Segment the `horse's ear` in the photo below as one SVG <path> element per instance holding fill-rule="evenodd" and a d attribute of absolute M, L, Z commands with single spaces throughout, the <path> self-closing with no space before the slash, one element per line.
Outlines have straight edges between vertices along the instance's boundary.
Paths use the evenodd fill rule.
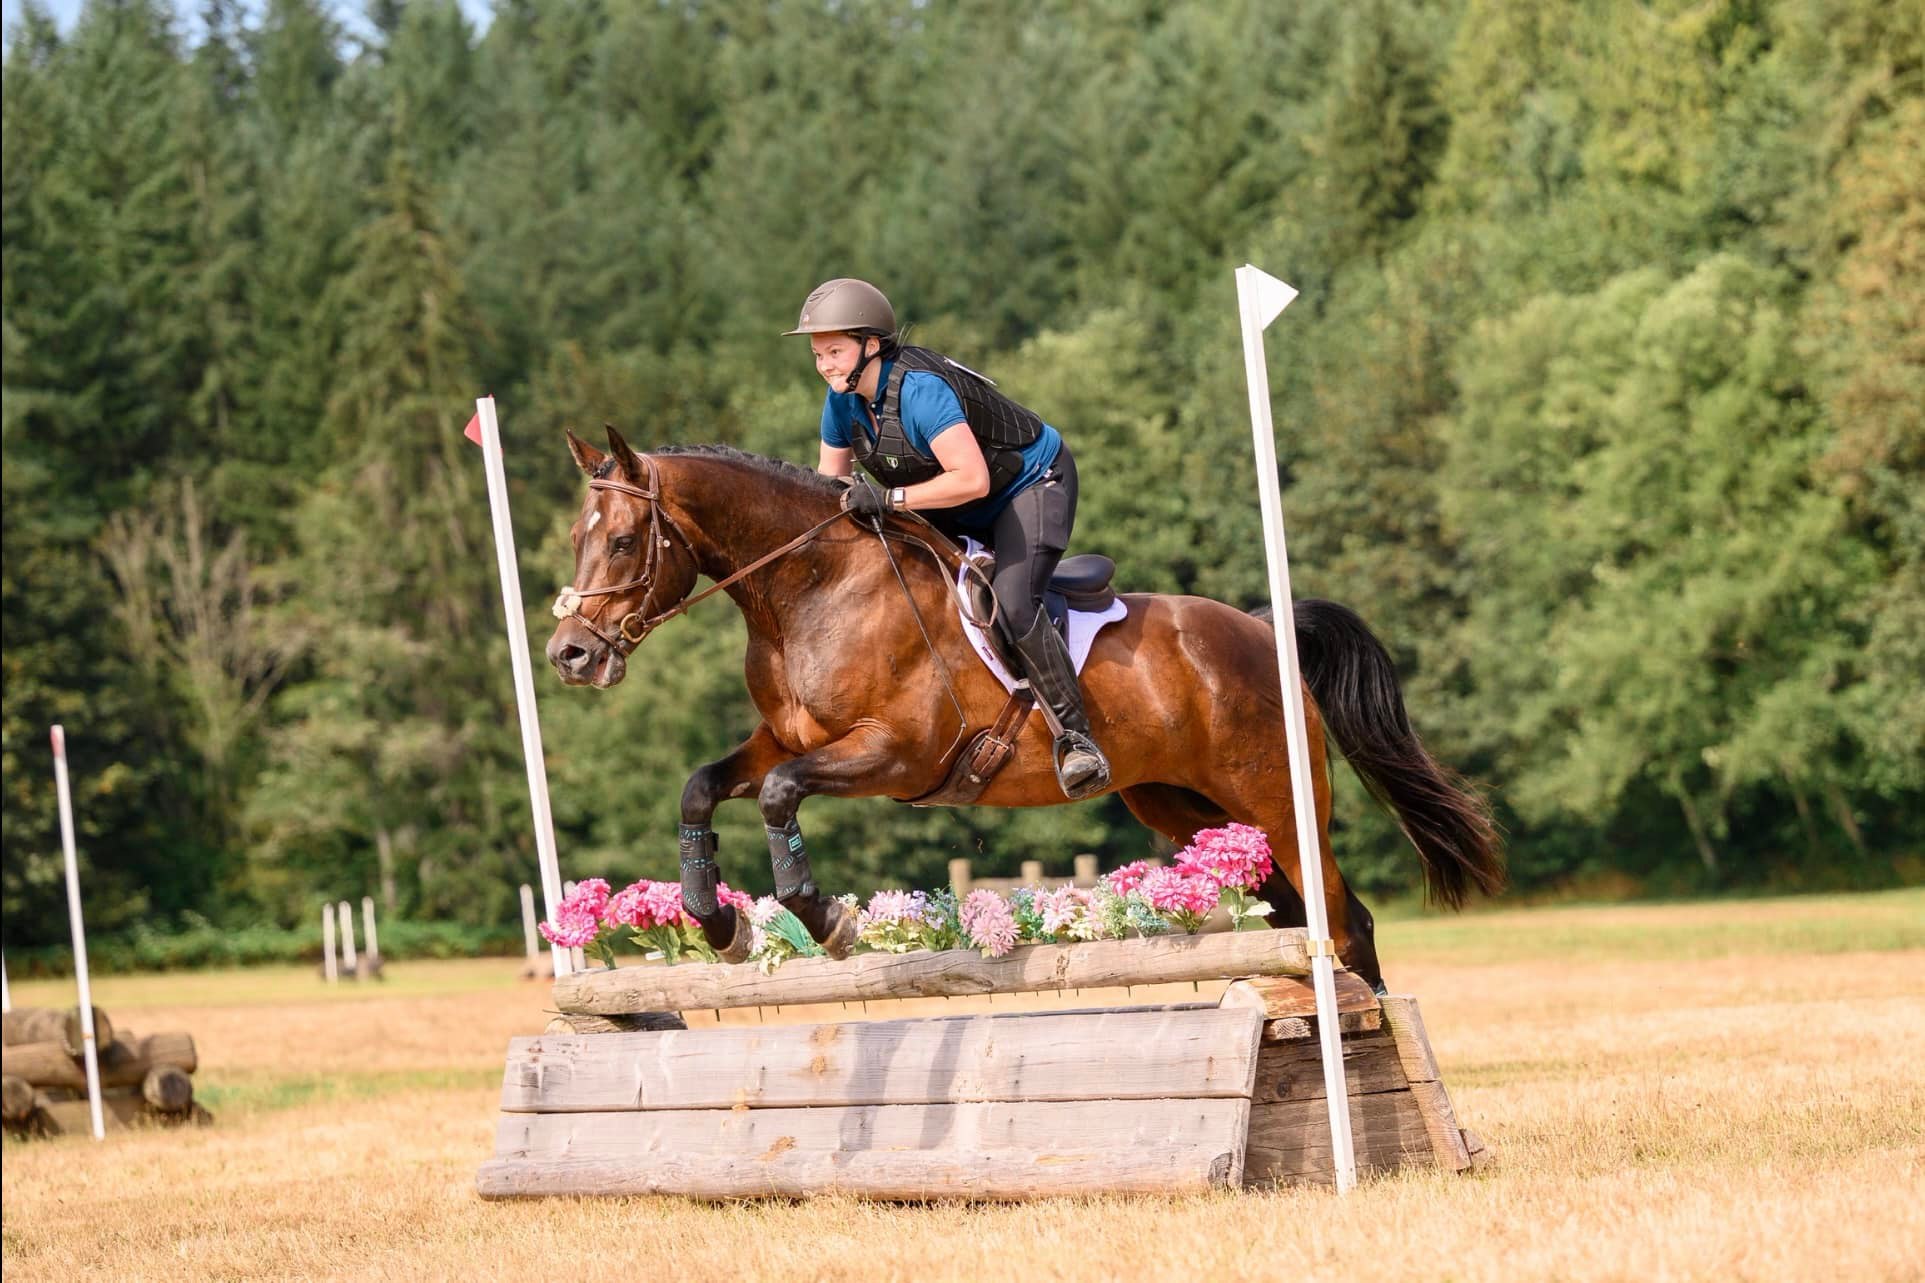
<path fill-rule="evenodd" d="M 641 484 L 643 470 L 639 458 L 612 424 L 604 424 L 610 449 L 610 454 L 618 461 L 618 465 L 631 483 Z"/>
<path fill-rule="evenodd" d="M 605 460 L 607 456 L 579 438 L 569 430 L 565 429 L 565 434 L 571 453 L 579 468 L 586 474 L 593 478 L 597 469 Z"/>

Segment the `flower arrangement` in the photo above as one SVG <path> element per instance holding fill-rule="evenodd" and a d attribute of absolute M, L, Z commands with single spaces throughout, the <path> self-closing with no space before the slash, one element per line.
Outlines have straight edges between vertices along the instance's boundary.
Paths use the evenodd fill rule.
<path fill-rule="evenodd" d="M 857 948 L 890 953 L 970 947 L 989 957 L 1003 957 L 1019 944 L 1091 941 L 1199 931 L 1212 913 L 1221 907 L 1237 930 L 1261 924 L 1271 907 L 1253 895 L 1276 868 L 1263 831 L 1235 823 L 1198 832 L 1168 867 L 1140 860 L 1106 874 L 1094 887 L 1020 888 L 1007 896 L 978 888 L 960 901 L 953 891 L 878 890 L 859 911 Z M 605 879 L 586 879 L 558 907 L 553 925 L 542 923 L 542 935 L 559 946 L 590 948 L 609 965 L 614 966 L 613 941 L 625 932 L 632 943 L 672 964 L 689 955 L 716 960 L 698 925 L 683 907 L 677 883 L 641 880 L 612 895 Z M 751 930 L 751 961 L 771 972 L 787 959 L 824 953 L 797 918 L 770 896 L 757 899 L 720 884 L 717 899 L 747 915 Z M 850 912 L 858 912 L 855 896 L 840 898 Z"/>

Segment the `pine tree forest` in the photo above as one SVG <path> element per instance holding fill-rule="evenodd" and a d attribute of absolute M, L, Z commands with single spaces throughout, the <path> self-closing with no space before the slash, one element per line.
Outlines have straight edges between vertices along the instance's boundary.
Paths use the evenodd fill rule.
<path fill-rule="evenodd" d="M 804 340 L 780 337 L 817 281 L 852 274 L 882 285 L 916 340 L 982 369 L 1064 432 L 1082 467 L 1076 549 L 1113 555 L 1120 587 L 1267 602 L 1232 270 L 1252 261 L 1303 291 L 1268 339 L 1295 588 L 1355 607 L 1391 648 L 1418 733 L 1494 801 L 1518 893 L 1669 895 L 1887 885 L 1925 875 L 1925 4 L 1866 0 L 499 0 L 483 25 L 448 0 L 375 0 L 355 24 L 318 0 L 91 0 L 67 27 L 29 3 L 7 35 L 3 100 L 4 922 L 9 950 L 66 938 L 49 724 L 67 726 L 92 931 L 306 923 L 322 900 L 370 895 L 400 920 L 508 925 L 537 869 L 480 453 L 461 436 L 477 394 L 498 398 L 531 638 L 544 644 L 583 486 L 561 434 L 614 424 L 636 445 L 717 442 L 813 466 L 822 393 Z M 569 690 L 535 657 L 563 876 L 672 877 L 682 782 L 750 729 L 740 616 L 720 597 L 652 636 L 617 689 Z M 1094 851 L 1109 866 L 1157 851 L 1118 801 L 1012 813 L 821 799 L 804 810 L 818 875 L 836 891 L 939 886 L 956 855 L 990 875 Z M 1342 865 L 1372 899 L 1415 896 L 1419 866 L 1393 824 L 1339 768 L 1336 840 Z M 717 813 L 725 876 L 756 892 L 770 881 L 758 814 L 743 802 Z"/>

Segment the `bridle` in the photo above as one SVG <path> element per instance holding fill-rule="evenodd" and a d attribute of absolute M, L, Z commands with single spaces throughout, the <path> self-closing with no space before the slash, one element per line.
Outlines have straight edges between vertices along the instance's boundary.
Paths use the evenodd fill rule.
<path fill-rule="evenodd" d="M 638 577 L 615 585 L 583 591 L 571 585 L 562 589 L 550 611 L 559 620 L 575 620 L 625 658 L 657 627 L 813 539 L 822 530 L 842 517 L 840 511 L 778 548 L 743 567 L 693 597 L 685 597 L 667 609 L 652 615 L 645 613 L 656 590 L 655 577 L 662 568 L 662 553 L 674 545 L 664 530 L 672 533 L 693 562 L 693 545 L 662 504 L 659 474 L 655 461 L 647 454 L 636 455 L 648 472 L 646 487 L 602 477 L 592 477 L 589 488 L 613 491 L 648 501 L 649 518 L 643 567 Z M 641 605 L 615 623 L 613 636 L 580 610 L 585 599 L 616 594 L 636 588 L 644 590 Z"/>

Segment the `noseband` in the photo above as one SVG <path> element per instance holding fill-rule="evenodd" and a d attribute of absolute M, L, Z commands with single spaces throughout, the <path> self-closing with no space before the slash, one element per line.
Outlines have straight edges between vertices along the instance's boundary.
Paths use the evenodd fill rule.
<path fill-rule="evenodd" d="M 648 501 L 649 518 L 642 572 L 630 581 L 585 591 L 569 585 L 560 592 L 550 612 L 559 620 L 575 619 L 625 658 L 653 629 L 693 605 L 685 601 L 666 611 L 650 617 L 645 612 L 654 591 L 654 579 L 662 567 L 662 553 L 672 545 L 663 528 L 671 531 L 693 558 L 693 550 L 686 536 L 662 508 L 658 470 L 652 457 L 639 455 L 647 470 L 647 487 L 640 487 L 607 478 L 591 478 L 590 489 L 615 491 Z M 585 599 L 616 594 L 640 587 L 643 591 L 642 607 L 622 617 L 616 624 L 613 637 L 580 610 Z"/>
<path fill-rule="evenodd" d="M 654 615 L 644 613 L 655 591 L 655 577 L 662 567 L 662 552 L 674 545 L 664 530 L 672 533 L 693 561 L 695 553 L 691 542 L 662 505 L 658 466 L 648 454 L 637 455 L 648 471 L 646 488 L 606 478 L 591 478 L 590 489 L 611 490 L 649 501 L 649 521 L 643 569 L 637 578 L 607 587 L 584 590 L 571 586 L 562 589 L 550 611 L 559 620 L 574 619 L 624 658 L 659 625 L 690 610 L 693 606 L 806 543 L 845 514 L 838 512 L 790 541 L 731 574 L 695 596 L 685 598 L 668 609 Z M 586 598 L 611 595 L 636 588 L 643 589 L 642 606 L 619 619 L 613 637 L 580 610 Z"/>

